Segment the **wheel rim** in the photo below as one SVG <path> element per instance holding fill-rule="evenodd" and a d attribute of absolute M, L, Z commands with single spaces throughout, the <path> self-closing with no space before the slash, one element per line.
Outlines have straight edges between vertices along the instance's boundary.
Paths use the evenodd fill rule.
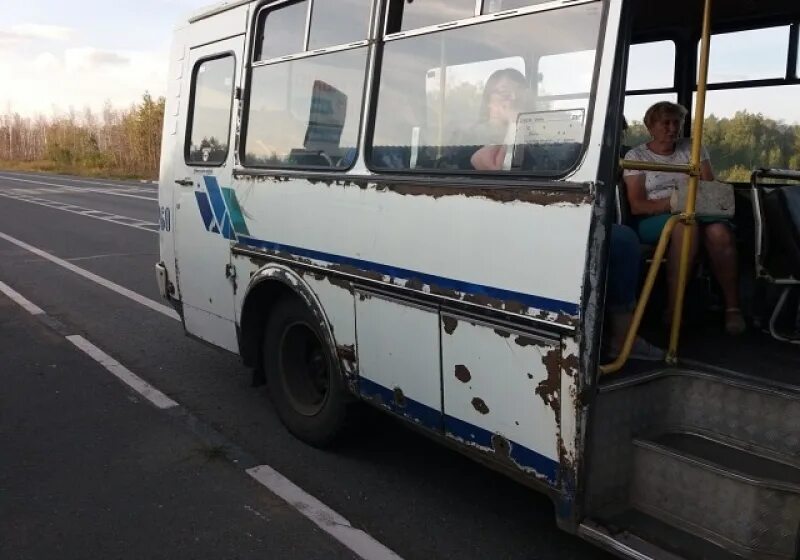
<path fill-rule="evenodd" d="M 330 388 L 330 364 L 322 342 L 312 327 L 304 322 L 295 322 L 285 328 L 281 337 L 279 358 L 281 380 L 290 403 L 297 412 L 307 416 L 312 416 L 320 412 L 326 402 Z"/>

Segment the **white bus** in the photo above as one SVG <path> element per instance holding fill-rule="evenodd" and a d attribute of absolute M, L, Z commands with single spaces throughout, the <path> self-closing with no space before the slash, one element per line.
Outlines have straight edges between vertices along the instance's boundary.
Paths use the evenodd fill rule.
<path fill-rule="evenodd" d="M 601 374 L 610 233 L 615 222 L 632 226 L 619 167 L 624 113 L 635 131 L 649 103 L 669 99 L 692 109 L 706 79 L 697 80 L 699 41 L 704 35 L 703 1 L 591 0 L 242 0 L 202 11 L 177 28 L 172 46 L 160 173 L 160 290 L 179 311 L 187 334 L 240 355 L 268 389 L 281 420 L 294 435 L 315 446 L 331 444 L 355 402 L 364 401 L 492 467 L 552 496 L 559 525 L 626 558 L 797 558 L 800 532 L 800 358 L 792 331 L 800 260 L 797 173 L 800 149 L 798 51 L 800 4 L 796 0 L 724 1 L 710 10 L 711 51 L 705 144 L 716 163 L 724 159 L 737 196 L 736 235 L 747 332 L 734 340 L 723 334 L 714 305 L 719 295 L 705 264 L 692 274 L 687 295 L 687 318 L 679 353 L 670 363 L 630 360 L 616 373 Z M 652 342 L 666 347 L 668 333 L 660 326 L 660 280 L 641 326 Z M 740 130 L 743 154 L 734 162 L 731 130 Z M 777 167 L 742 180 L 735 173 Z M 769 324 L 776 339 L 760 331 Z"/>

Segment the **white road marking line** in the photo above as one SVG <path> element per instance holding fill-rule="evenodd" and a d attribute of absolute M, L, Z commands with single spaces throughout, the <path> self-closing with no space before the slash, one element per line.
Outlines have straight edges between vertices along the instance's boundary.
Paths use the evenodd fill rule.
<path fill-rule="evenodd" d="M 284 500 L 328 534 L 365 560 L 388 560 L 392 559 L 401 560 L 400 556 L 362 530 L 354 528 L 348 520 L 297 486 L 288 479 L 267 465 L 261 465 L 246 470 L 246 472 L 261 484 Z"/>
<path fill-rule="evenodd" d="M 0 238 L 79 275 L 87 279 L 111 290 L 138 303 L 162 314 L 174 320 L 180 320 L 180 317 L 174 309 L 166 305 L 161 304 L 113 282 L 77 266 L 65 260 L 50 254 L 4 233 L 0 232 Z"/>
<path fill-rule="evenodd" d="M 59 187 L 64 191 L 74 193 L 94 193 L 105 194 L 113 196 L 125 197 L 157 202 L 157 198 L 152 197 L 148 197 L 118 192 L 114 192 L 113 190 L 92 188 L 82 188 L 36 180 L 23 179 L 14 177 L 4 177 L 7 179 L 13 181 L 25 182 L 40 185 Z"/>
<path fill-rule="evenodd" d="M 47 207 L 54 209 L 72 213 L 86 217 L 138 229 L 143 231 L 154 232 L 153 228 L 158 227 L 158 224 L 106 213 L 102 216 L 94 215 L 87 212 L 88 209 L 72 205 L 65 205 L 61 203 L 53 203 L 44 199 L 40 199 L 28 196 L 16 196 L 6 193 L 0 192 L 0 196 L 20 201 Z M 123 218 L 130 220 L 137 220 L 135 224 L 116 220 L 114 217 Z"/>
<path fill-rule="evenodd" d="M 17 176 L 28 177 L 32 177 L 73 182 L 94 184 L 98 185 L 118 187 L 131 187 L 135 188 L 141 185 L 153 185 L 154 188 L 157 188 L 157 183 L 152 183 L 148 181 L 139 180 L 134 182 L 129 182 L 121 181 L 114 183 L 88 178 L 70 178 L 58 175 L 45 175 L 30 173 L 1 172 L 0 178 L 10 175 L 9 179 L 13 179 Z M 152 192 L 153 189 L 148 189 Z"/>
<path fill-rule="evenodd" d="M 158 408 L 167 409 L 179 406 L 177 402 L 173 400 L 152 386 L 129 370 L 124 366 L 83 337 L 79 335 L 72 335 L 65 338 L 108 370 L 112 374 Z"/>
<path fill-rule="evenodd" d="M 0 281 L 0 292 L 3 293 L 16 303 L 33 315 L 41 315 L 45 313 L 43 310 L 28 300 L 23 296 L 4 283 Z"/>
<path fill-rule="evenodd" d="M 244 471 L 267 489 L 285 501 L 292 507 L 350 550 L 365 560 L 403 560 L 400 556 L 362 530 L 353 527 L 347 519 L 317 499 L 306 492 L 268 465 L 260 465 Z M 102 366 L 121 381 L 157 407 L 165 410 L 181 405 L 148 383 L 81 335 L 67 335 L 66 339 Z M 20 305 L 33 314 L 44 314 L 45 312 L 0 281 L 0 290 Z M 0 237 L 30 249 L 35 249 L 4 234 L 0 233 Z M 258 515 L 254 509 L 244 506 Z M 35 254 L 42 253 L 36 248 Z"/>

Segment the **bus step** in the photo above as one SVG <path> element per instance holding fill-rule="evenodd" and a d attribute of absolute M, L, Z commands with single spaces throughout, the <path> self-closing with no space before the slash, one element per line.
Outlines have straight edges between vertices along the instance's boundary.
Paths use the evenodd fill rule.
<path fill-rule="evenodd" d="M 699 537 L 664 522 L 638 510 L 631 509 L 603 519 L 602 525 L 587 520 L 579 529 L 579 535 L 624 558 L 663 560 L 741 560 L 742 557 Z"/>
<path fill-rule="evenodd" d="M 744 558 L 764 560 L 792 560 L 796 559 L 800 521 L 800 469 L 718 441 L 710 437 L 674 431 L 649 439 L 634 439 L 634 465 L 630 493 L 630 503 L 633 508 L 686 532 L 702 538 Z"/>

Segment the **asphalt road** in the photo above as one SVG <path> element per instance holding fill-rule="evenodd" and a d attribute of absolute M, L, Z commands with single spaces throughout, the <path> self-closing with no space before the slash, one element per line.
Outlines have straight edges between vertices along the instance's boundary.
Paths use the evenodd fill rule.
<path fill-rule="evenodd" d="M 202 432 L 213 432 L 252 461 L 270 466 L 404 559 L 579 559 L 610 558 L 595 548 L 557 529 L 551 501 L 405 428 L 400 423 L 369 409 L 362 410 L 359 425 L 335 451 L 321 452 L 290 437 L 278 420 L 263 389 L 250 387 L 251 375 L 236 356 L 186 338 L 179 322 L 30 251 L 31 246 L 159 303 L 153 268 L 158 258 L 156 186 L 142 183 L 0 172 L 0 280 L 40 307 L 57 328 L 31 316 L 0 293 L 0 354 L 3 358 L 0 399 L 0 558 L 324 558 L 355 557 L 348 549 L 246 474 L 236 455 L 225 446 L 212 447 Z M 65 331 L 85 337 L 131 371 L 179 403 L 200 429 L 139 399 L 109 373 L 58 334 Z"/>

